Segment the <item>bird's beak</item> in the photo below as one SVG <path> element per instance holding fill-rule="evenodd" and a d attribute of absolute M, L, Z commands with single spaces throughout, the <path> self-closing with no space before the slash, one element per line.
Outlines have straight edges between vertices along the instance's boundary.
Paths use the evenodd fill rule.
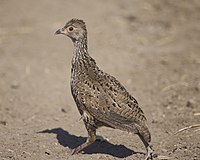
<path fill-rule="evenodd" d="M 65 34 L 64 29 L 65 28 L 60 28 L 62 29 L 59 29 L 54 33 L 55 35 L 60 34 Z"/>

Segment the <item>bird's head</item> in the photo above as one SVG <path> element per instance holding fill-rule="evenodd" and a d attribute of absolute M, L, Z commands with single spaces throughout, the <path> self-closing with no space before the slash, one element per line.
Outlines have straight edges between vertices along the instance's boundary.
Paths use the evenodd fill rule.
<path fill-rule="evenodd" d="M 86 26 L 84 21 L 82 20 L 77 19 L 73 19 L 68 22 L 66 24 L 63 28 L 59 29 L 55 32 L 56 36 L 58 34 L 63 34 L 71 38 L 73 42 L 80 41 L 85 38 L 86 38 L 87 34 Z"/>

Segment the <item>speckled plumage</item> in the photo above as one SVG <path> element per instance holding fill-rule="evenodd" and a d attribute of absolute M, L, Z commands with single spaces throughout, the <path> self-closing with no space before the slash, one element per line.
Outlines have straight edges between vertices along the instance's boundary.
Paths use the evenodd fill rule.
<path fill-rule="evenodd" d="M 71 76 L 71 91 L 76 104 L 79 111 L 85 124 L 86 128 L 88 132 L 88 138 L 86 142 L 73 150 L 73 153 L 77 153 L 95 141 L 96 137 L 96 130 L 98 127 L 105 126 L 130 132 L 137 134 L 141 139 L 145 146 L 147 150 L 147 155 L 146 159 L 152 159 L 152 150 L 150 144 L 151 140 L 151 136 L 149 131 L 146 125 L 146 119 L 143 112 L 139 106 L 135 98 L 131 96 L 120 82 L 114 77 L 100 70 L 95 61 L 88 53 L 87 46 L 87 32 L 85 23 L 81 20 L 76 19 L 72 19 L 61 29 L 56 32 L 56 34 L 62 34 L 66 35 L 72 39 L 74 45 L 74 49 L 72 61 Z"/>

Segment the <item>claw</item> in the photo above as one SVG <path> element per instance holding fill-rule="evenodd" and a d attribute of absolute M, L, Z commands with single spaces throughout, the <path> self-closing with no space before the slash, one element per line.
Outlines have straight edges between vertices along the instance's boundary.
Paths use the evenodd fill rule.
<path fill-rule="evenodd" d="M 71 151 L 71 155 L 77 154 L 76 151 L 76 149 L 72 149 Z"/>
<path fill-rule="evenodd" d="M 82 145 L 79 146 L 73 149 L 72 150 L 71 154 L 74 155 L 74 154 L 78 154 L 82 149 Z"/>

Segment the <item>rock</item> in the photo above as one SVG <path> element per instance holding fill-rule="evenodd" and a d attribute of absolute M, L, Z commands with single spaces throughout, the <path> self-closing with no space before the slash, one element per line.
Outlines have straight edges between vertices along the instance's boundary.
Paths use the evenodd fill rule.
<path fill-rule="evenodd" d="M 67 113 L 67 111 L 63 108 L 60 110 L 64 113 Z"/>
<path fill-rule="evenodd" d="M 5 121 L 0 121 L 1 126 L 2 125 L 6 125 L 8 123 Z"/>
<path fill-rule="evenodd" d="M 20 86 L 18 82 L 17 81 L 13 81 L 11 85 L 11 88 L 14 89 L 18 89 Z"/>
<path fill-rule="evenodd" d="M 196 102 L 193 100 L 191 99 L 187 101 L 186 106 L 190 108 L 194 108 L 196 106 Z"/>

